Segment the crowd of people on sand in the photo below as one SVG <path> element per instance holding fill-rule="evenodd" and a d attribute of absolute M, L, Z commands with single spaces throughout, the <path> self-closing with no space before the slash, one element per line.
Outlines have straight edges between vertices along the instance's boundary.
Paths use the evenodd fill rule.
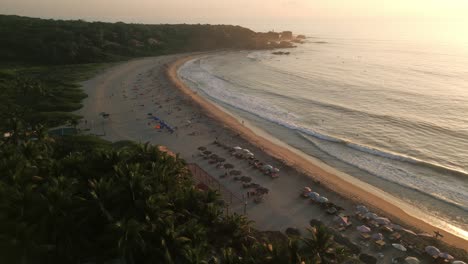
<path fill-rule="evenodd" d="M 252 182 L 252 177 L 244 176 L 241 171 L 235 169 L 234 165 L 226 162 L 226 158 L 217 155 L 208 150 L 206 147 L 201 146 L 198 149 L 200 153 L 198 154 L 219 169 L 223 169 L 225 171 L 219 178 L 228 178 L 232 176 L 232 180 L 240 182 L 245 190 L 246 188 L 246 194 L 247 198 L 253 198 L 254 202 L 258 203 L 262 202 L 265 196 L 269 193 L 269 189 L 260 185 L 259 183 Z M 279 177 L 279 169 L 274 167 L 271 165 L 261 162 L 255 158 L 255 155 L 250 150 L 242 148 L 238 146 L 232 147 L 215 140 L 213 144 L 227 151 L 231 157 L 247 161 L 251 168 L 259 170 L 263 174 L 272 178 L 276 178 Z"/>
<path fill-rule="evenodd" d="M 437 238 L 443 236 L 437 231 L 435 231 L 435 236 L 425 233 L 417 233 L 392 222 L 387 218 L 378 215 L 372 212 L 364 205 L 357 205 L 354 215 L 347 215 L 343 213 L 344 209 L 330 201 L 325 197 L 314 191 L 308 186 L 302 189 L 300 194 L 303 198 L 308 199 L 314 204 L 321 206 L 329 215 L 333 215 L 333 224 L 332 228 L 338 231 L 345 231 L 353 226 L 353 221 L 356 222 L 356 226 L 355 231 L 359 233 L 360 244 L 364 247 L 369 247 L 372 243 L 377 251 L 381 251 L 387 248 L 392 248 L 400 252 L 404 252 L 404 256 L 400 256 L 392 259 L 392 263 L 404 263 L 415 264 L 420 263 L 419 258 L 428 257 L 438 263 L 467 264 L 461 261 L 456 261 L 453 256 L 446 252 L 442 252 L 434 246 L 425 244 L 421 237 L 433 237 Z M 383 253 L 379 252 L 377 256 L 383 258 Z"/>

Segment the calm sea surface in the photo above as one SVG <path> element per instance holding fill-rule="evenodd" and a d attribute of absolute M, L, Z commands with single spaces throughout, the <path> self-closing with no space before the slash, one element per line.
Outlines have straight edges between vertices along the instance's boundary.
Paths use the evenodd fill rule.
<path fill-rule="evenodd" d="M 445 45 L 426 47 L 408 43 L 385 41 L 310 38 L 307 43 L 289 51 L 291 55 L 274 55 L 269 51 L 219 53 L 188 62 L 179 70 L 179 74 L 190 87 L 211 100 L 227 108 L 290 145 L 378 188 L 417 207 L 432 217 L 440 227 L 468 237 L 468 53 L 454 50 Z"/>

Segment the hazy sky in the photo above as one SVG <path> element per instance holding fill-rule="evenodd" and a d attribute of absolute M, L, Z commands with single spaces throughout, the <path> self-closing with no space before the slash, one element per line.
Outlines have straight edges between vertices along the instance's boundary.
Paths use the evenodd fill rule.
<path fill-rule="evenodd" d="M 393 39 L 397 37 L 404 38 L 436 39 L 442 41 L 454 40 L 468 42 L 468 0 L 237 0 L 233 1 L 215 0 L 111 0 L 0 0 L 0 13 L 50 18 L 75 19 L 148 23 L 192 23 L 235 24 L 249 27 L 255 30 L 278 30 L 289 29 L 306 33 L 348 37 Z"/>

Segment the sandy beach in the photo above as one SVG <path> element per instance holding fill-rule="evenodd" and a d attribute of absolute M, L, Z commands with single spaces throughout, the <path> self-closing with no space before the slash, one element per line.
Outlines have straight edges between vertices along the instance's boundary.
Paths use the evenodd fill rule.
<path fill-rule="evenodd" d="M 262 203 L 254 203 L 251 197 L 247 199 L 246 212 L 249 218 L 255 221 L 255 227 L 261 230 L 284 230 L 288 227 L 306 228 L 310 219 L 317 219 L 331 226 L 333 225 L 333 216 L 328 215 L 323 208 L 299 196 L 301 189 L 307 186 L 344 208 L 344 214 L 353 215 L 357 204 L 364 204 L 372 211 L 389 218 L 394 222 L 419 232 L 434 233 L 435 227 L 407 213 L 397 204 L 392 203 L 376 190 L 353 179 L 316 160 L 288 147 L 280 142 L 275 142 L 265 133 L 234 117 L 189 89 L 177 76 L 178 67 L 195 56 L 191 53 L 133 60 L 114 66 L 92 79 L 83 83 L 83 88 L 89 97 L 83 101 L 84 107 L 77 112 L 84 117 L 80 127 L 112 141 L 125 140 L 132 140 L 166 146 L 171 150 L 177 153 L 189 163 L 195 163 L 218 180 L 221 185 L 233 194 L 238 203 L 234 203 L 230 209 L 243 214 L 244 206 L 242 197 L 246 197 L 246 189 L 231 178 L 218 178 L 225 170 L 218 169 L 200 156 L 197 148 L 202 145 L 214 153 L 223 157 L 255 182 L 271 190 Z M 244 160 L 232 157 L 228 151 L 213 144 L 215 139 L 229 146 L 239 146 L 250 149 L 256 158 L 280 169 L 280 178 L 272 179 L 255 170 Z M 352 217 L 353 226 L 342 233 L 360 246 L 363 252 L 375 255 L 381 251 L 384 255 L 382 263 L 389 263 L 392 257 L 403 255 L 389 245 L 383 250 L 377 250 L 371 243 L 360 240 L 356 227 L 361 224 Z M 466 240 L 442 231 L 446 243 L 468 251 L 468 244 Z M 157 117 L 174 129 L 174 134 L 167 130 L 156 128 L 157 122 L 149 117 Z M 109 118 L 105 119 L 100 116 L 102 112 L 109 113 Z"/>

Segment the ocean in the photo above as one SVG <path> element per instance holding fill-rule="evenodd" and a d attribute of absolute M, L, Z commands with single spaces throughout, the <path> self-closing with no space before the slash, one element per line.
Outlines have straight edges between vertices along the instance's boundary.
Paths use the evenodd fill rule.
<path fill-rule="evenodd" d="M 274 55 L 269 51 L 237 51 L 216 53 L 190 61 L 179 69 L 179 75 L 190 88 L 285 143 L 389 194 L 423 212 L 425 220 L 468 239 L 468 52 L 454 49 L 446 45 L 424 45 L 400 41 L 327 38 L 308 38 L 306 43 L 288 51 L 290 55 Z"/>

